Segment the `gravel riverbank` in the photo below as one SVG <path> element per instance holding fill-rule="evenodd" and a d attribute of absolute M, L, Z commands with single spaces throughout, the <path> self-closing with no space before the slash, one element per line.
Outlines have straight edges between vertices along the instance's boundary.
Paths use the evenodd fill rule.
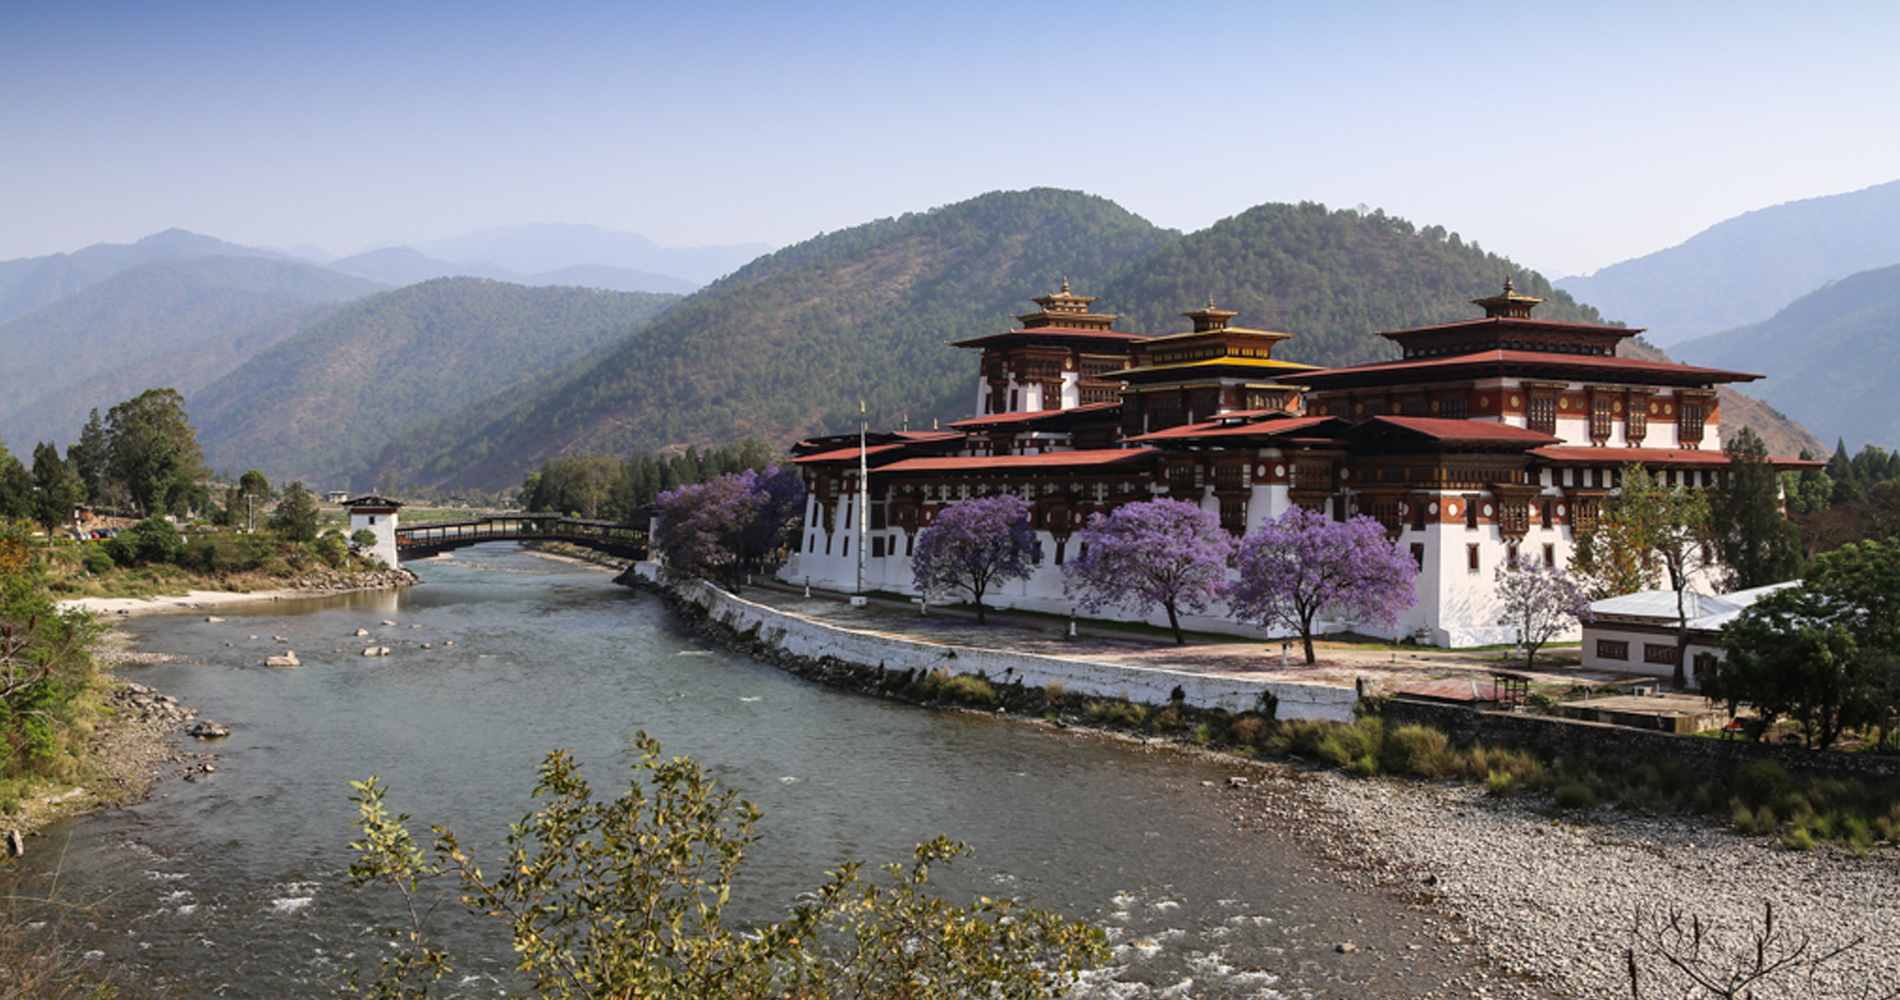
<path fill-rule="evenodd" d="M 1781 848 L 1771 837 L 1743 837 L 1697 817 L 1633 815 L 1610 807 L 1559 815 L 1539 796 L 1497 799 L 1474 787 L 1367 780 L 1265 766 L 1253 784 L 1252 815 L 1262 824 L 1303 828 L 1306 840 L 1349 881 L 1385 889 L 1449 917 L 1446 941 L 1474 947 L 1494 972 L 1447 985 L 1440 996 L 1630 996 L 1626 949 L 1636 948 L 1644 997 L 1695 996 L 1655 950 L 1656 935 L 1635 933 L 1639 913 L 1661 916 L 1673 908 L 1715 930 L 1712 968 L 1735 968 L 1734 953 L 1753 954 L 1752 934 L 1760 929 L 1768 902 L 1791 947 L 1808 937 L 1811 956 L 1860 941 L 1813 975 L 1792 973 L 1765 981 L 1753 991 L 1757 998 L 1890 997 L 1900 988 L 1900 859 L 1891 845 L 1861 857 L 1831 846 L 1803 852 Z"/>

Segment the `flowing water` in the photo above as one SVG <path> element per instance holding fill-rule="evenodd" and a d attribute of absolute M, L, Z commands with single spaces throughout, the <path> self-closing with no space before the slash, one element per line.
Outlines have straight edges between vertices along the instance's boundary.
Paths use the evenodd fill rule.
<path fill-rule="evenodd" d="M 21 895 L 56 895 L 94 956 L 191 996 L 330 997 L 351 969 L 369 969 L 387 949 L 392 899 L 348 890 L 349 780 L 380 775 L 416 830 L 445 822 L 468 844 L 490 848 L 527 810 L 535 765 L 550 748 L 573 749 L 599 793 L 625 788 L 628 739 L 641 729 L 698 760 L 766 813 L 736 904 L 740 916 L 767 919 L 841 860 L 904 861 L 913 845 L 942 832 L 976 849 L 941 880 L 948 895 L 1011 894 L 1106 925 L 1117 950 L 1113 969 L 1085 992 L 1116 997 L 1412 996 L 1444 981 L 1456 966 L 1433 945 L 1435 921 L 1386 898 L 1342 888 L 1284 839 L 1242 833 L 1223 811 L 1225 767 L 1166 753 L 964 713 L 940 713 L 827 690 L 702 643 L 682 631 L 654 598 L 610 585 L 603 574 L 496 544 L 416 566 L 425 583 L 404 592 L 273 603 L 204 616 L 153 616 L 124 623 L 141 648 L 173 659 L 126 672 L 231 727 L 230 738 L 190 748 L 216 754 L 214 773 L 164 782 L 150 801 L 59 826 L 38 839 L 11 889 Z M 519 992 L 505 939 L 452 928 L 443 940 L 460 955 L 447 995 L 477 997 Z M 263 658 L 293 648 L 304 666 L 270 669 Z M 363 657 L 367 643 L 390 646 L 390 657 Z M 436 916 L 445 929 L 461 921 L 451 906 Z"/>

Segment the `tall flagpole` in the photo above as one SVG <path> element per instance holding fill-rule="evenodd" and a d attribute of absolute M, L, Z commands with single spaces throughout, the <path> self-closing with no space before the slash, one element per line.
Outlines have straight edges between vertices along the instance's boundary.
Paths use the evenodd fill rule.
<path fill-rule="evenodd" d="M 866 532 L 868 523 L 868 509 L 870 498 L 866 442 L 868 427 L 864 401 L 861 400 L 859 490 L 857 546 L 857 580 L 856 593 L 862 594 L 865 559 Z"/>

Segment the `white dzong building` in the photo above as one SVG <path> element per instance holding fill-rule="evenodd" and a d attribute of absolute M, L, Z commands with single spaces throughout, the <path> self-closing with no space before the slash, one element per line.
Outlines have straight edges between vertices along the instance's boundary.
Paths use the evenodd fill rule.
<path fill-rule="evenodd" d="M 782 578 L 845 591 L 859 586 L 857 546 L 864 546 L 863 589 L 915 594 L 909 558 L 919 533 L 945 505 L 1004 491 L 1029 500 L 1046 559 L 1034 576 L 987 598 L 996 605 L 1068 613 L 1060 576 L 1075 531 L 1089 517 L 1123 503 L 1164 496 L 1198 503 L 1238 537 L 1298 504 L 1337 517 L 1372 515 L 1420 565 L 1417 602 L 1386 635 L 1453 647 L 1512 642 L 1494 595 L 1496 568 L 1514 558 L 1567 566 L 1578 531 L 1590 531 L 1622 468 L 1636 462 L 1674 485 L 1713 487 L 1729 464 L 1721 445 L 1717 386 L 1760 376 L 1618 356 L 1617 346 L 1640 330 L 1534 319 L 1538 298 L 1517 294 L 1508 280 L 1501 295 L 1475 300 L 1483 318 L 1381 334 L 1401 349 L 1398 361 L 1321 370 L 1273 359 L 1272 348 L 1292 335 L 1232 326 L 1235 313 L 1208 306 L 1184 315 L 1193 326 L 1180 334 L 1149 338 L 1112 329 L 1116 316 L 1091 312 L 1092 298 L 1071 294 L 1066 281 L 1015 329 L 957 344 L 980 351 L 976 415 L 943 431 L 880 433 L 837 436 L 801 442 L 794 452 L 810 491 L 800 538 Z M 1188 622 L 1195 628 L 1252 632 L 1217 615 Z M 868 493 L 870 508 L 861 537 L 856 507 Z M 869 470 L 868 491 L 857 482 L 860 462 Z"/>

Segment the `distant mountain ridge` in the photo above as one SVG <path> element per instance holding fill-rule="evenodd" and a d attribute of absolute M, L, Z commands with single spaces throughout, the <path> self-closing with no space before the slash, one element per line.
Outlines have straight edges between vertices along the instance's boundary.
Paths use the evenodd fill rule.
<path fill-rule="evenodd" d="M 288 337 L 187 398 L 207 461 L 215 468 L 259 468 L 274 480 L 296 479 L 341 487 L 348 467 L 421 422 L 453 412 L 622 339 L 679 301 L 679 296 L 559 287 L 531 287 L 465 277 L 436 279 L 357 300 L 319 323 Z M 352 480 L 358 489 L 368 489 L 369 480 Z"/>
<path fill-rule="evenodd" d="M 246 247 L 179 229 L 169 229 L 129 244 L 95 244 L 71 253 L 0 261 L 0 323 L 39 309 L 129 269 L 154 262 L 212 256 L 282 257 L 272 252 Z"/>
<path fill-rule="evenodd" d="M 585 265 L 597 265 L 682 278 L 697 286 L 709 283 L 772 251 L 771 246 L 761 243 L 691 247 L 663 247 L 637 233 L 611 231 L 592 225 L 541 223 L 480 230 L 449 239 L 419 242 L 411 245 L 426 255 L 458 263 L 483 262 L 526 275 L 537 275 Z"/>
<path fill-rule="evenodd" d="M 432 258 L 409 246 L 384 248 L 334 260 L 323 266 L 337 271 L 398 287 L 446 277 L 476 277 L 528 286 L 568 285 L 614 291 L 686 294 L 697 290 L 700 284 L 680 278 L 600 264 L 577 264 L 538 274 L 523 274 L 493 263 L 459 263 Z"/>
<path fill-rule="evenodd" d="M 1791 303 L 1768 320 L 1679 344 L 1672 352 L 1690 363 L 1760 372 L 1768 378 L 1750 387 L 1752 394 L 1796 417 L 1828 445 L 1843 439 L 1855 447 L 1871 443 L 1888 448 L 1900 445 L 1900 394 L 1894 393 L 1893 375 L 1900 370 L 1900 264 L 1858 273 L 1834 282 Z"/>
<path fill-rule="evenodd" d="M 1747 213 L 1712 226 L 1682 244 L 1604 268 L 1592 275 L 1562 278 L 1555 286 L 1597 306 L 1605 315 L 1646 326 L 1651 343 L 1664 346 L 1768 319 L 1778 310 L 1828 282 L 1869 269 L 1900 263 L 1900 180 L 1848 193 L 1789 202 Z"/>
<path fill-rule="evenodd" d="M 188 392 L 226 373 L 254 353 L 351 300 L 379 291 L 382 286 L 297 261 L 253 256 L 193 256 L 140 264 L 88 285 L 50 305 L 0 325 L 0 349 L 8 363 L 0 366 L 0 438 L 25 446 L 41 439 L 71 442 L 90 407 L 106 408 L 147 388 L 166 385 Z"/>

